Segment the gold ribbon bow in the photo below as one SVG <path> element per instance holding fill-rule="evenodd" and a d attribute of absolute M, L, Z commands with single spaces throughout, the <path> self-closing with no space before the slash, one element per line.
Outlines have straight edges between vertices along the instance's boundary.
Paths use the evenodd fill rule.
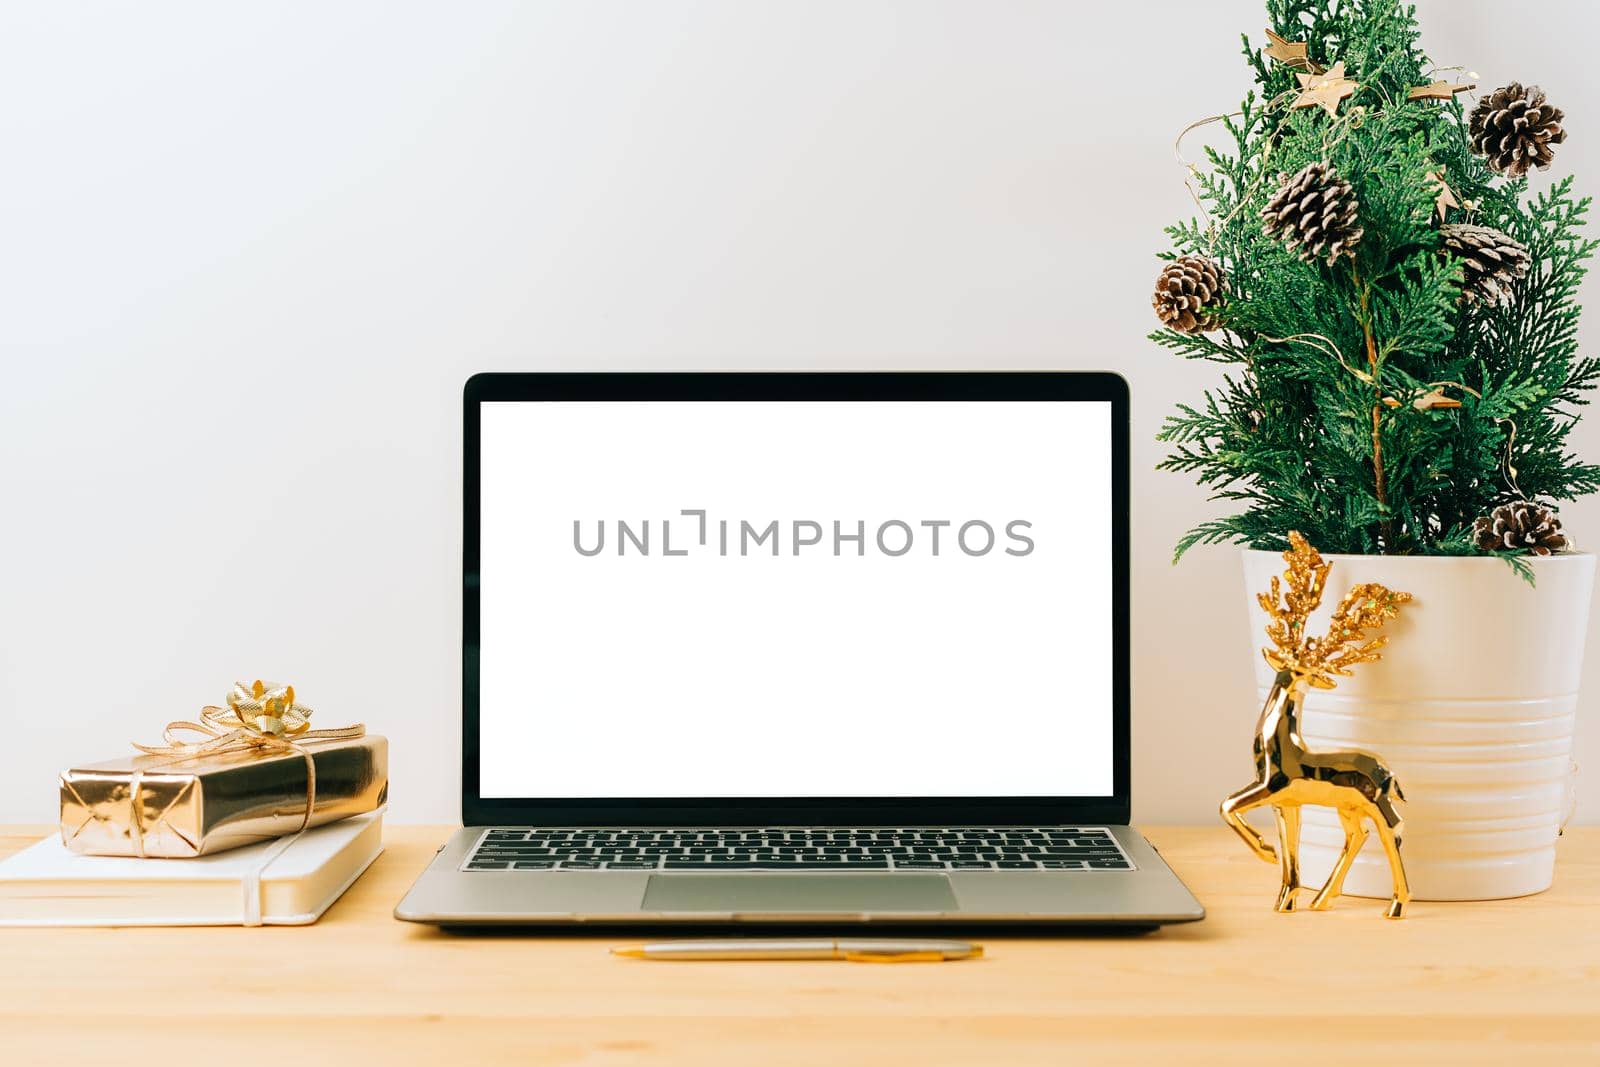
<path fill-rule="evenodd" d="M 227 707 L 207 706 L 202 709 L 199 721 L 178 720 L 169 723 L 163 732 L 163 745 L 145 745 L 133 741 L 134 747 L 149 755 L 175 757 L 160 767 L 208 756 L 247 751 L 293 751 L 304 757 L 307 776 L 306 799 L 301 825 L 296 832 L 304 831 L 310 824 L 317 790 L 313 754 L 302 746 L 302 742 L 344 740 L 364 736 L 364 724 L 324 729 L 310 729 L 311 708 L 296 703 L 293 685 L 256 681 L 251 686 L 236 682 L 226 698 Z M 188 739 L 184 734 L 200 734 L 204 740 Z"/>

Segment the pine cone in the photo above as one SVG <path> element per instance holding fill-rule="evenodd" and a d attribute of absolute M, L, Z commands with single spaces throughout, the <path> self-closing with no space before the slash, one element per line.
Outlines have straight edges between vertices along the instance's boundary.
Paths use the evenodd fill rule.
<path fill-rule="evenodd" d="M 1324 259 L 1330 267 L 1341 256 L 1352 255 L 1364 232 L 1358 224 L 1358 205 L 1352 187 L 1324 162 L 1312 162 L 1292 176 L 1281 177 L 1279 189 L 1262 211 L 1265 233 L 1282 240 L 1304 260 Z"/>
<path fill-rule="evenodd" d="M 1484 551 L 1527 550 L 1535 555 L 1544 556 L 1567 549 L 1569 545 L 1567 537 L 1562 532 L 1561 523 L 1555 511 L 1527 500 L 1519 500 L 1496 508 L 1489 516 L 1476 519 L 1471 530 L 1478 548 Z"/>
<path fill-rule="evenodd" d="M 1502 303 L 1510 299 L 1514 282 L 1525 275 L 1530 265 L 1530 255 L 1527 248 L 1506 234 L 1494 228 L 1471 224 L 1444 224 L 1438 229 L 1445 248 L 1463 263 L 1464 275 L 1461 299 L 1465 302 L 1481 302 L 1491 305 Z"/>
<path fill-rule="evenodd" d="M 1524 175 L 1532 165 L 1544 170 L 1549 166 L 1553 155 L 1551 146 L 1564 142 L 1563 111 L 1548 104 L 1542 90 L 1536 86 L 1523 87 L 1520 83 L 1514 82 L 1480 99 L 1469 117 L 1469 134 L 1473 150 L 1484 157 L 1493 170 L 1514 177 Z"/>
<path fill-rule="evenodd" d="M 1158 277 L 1152 299 L 1152 306 L 1163 325 L 1182 334 L 1213 330 L 1218 325 L 1215 312 L 1221 303 L 1226 284 L 1226 276 L 1214 261 L 1202 256 L 1184 255 L 1167 264 Z"/>

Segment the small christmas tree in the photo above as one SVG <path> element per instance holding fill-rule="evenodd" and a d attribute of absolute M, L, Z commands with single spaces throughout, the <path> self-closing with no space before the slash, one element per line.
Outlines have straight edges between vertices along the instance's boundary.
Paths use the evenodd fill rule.
<path fill-rule="evenodd" d="M 1261 549 L 1283 549 L 1291 529 L 1328 552 L 1414 554 L 1529 551 L 1474 533 L 1474 522 L 1513 502 L 1569 500 L 1600 488 L 1600 469 L 1573 457 L 1566 442 L 1587 394 L 1600 380 L 1600 361 L 1577 356 L 1578 287 L 1596 243 L 1579 236 L 1590 201 L 1573 196 L 1570 176 L 1531 196 L 1526 171 L 1547 167 L 1564 136 L 1563 116 L 1537 88 L 1513 84 L 1482 96 L 1469 115 L 1456 95 L 1473 87 L 1421 54 L 1414 10 L 1391 0 L 1268 0 L 1269 44 L 1263 52 L 1244 39 L 1257 86 L 1224 124 L 1234 143 L 1227 151 L 1206 150 L 1210 167 L 1192 171 L 1205 218 L 1168 228 L 1175 246 L 1152 299 L 1163 326 L 1151 339 L 1185 356 L 1229 365 L 1221 385 L 1168 419 L 1159 437 L 1173 446 L 1161 468 L 1190 474 L 1242 511 L 1193 528 L 1177 545 L 1178 556 L 1195 544 L 1237 541 Z"/>

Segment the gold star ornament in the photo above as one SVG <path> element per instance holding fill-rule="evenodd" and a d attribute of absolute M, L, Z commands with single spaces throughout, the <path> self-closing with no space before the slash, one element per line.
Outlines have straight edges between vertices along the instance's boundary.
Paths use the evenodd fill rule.
<path fill-rule="evenodd" d="M 1415 410 L 1424 412 L 1434 410 L 1462 408 L 1462 401 L 1447 396 L 1439 387 L 1432 390 L 1421 392 L 1413 396 L 1410 401 L 1411 405 Z M 1402 406 L 1402 402 L 1393 397 L 1385 396 L 1382 401 L 1387 407 L 1396 408 Z"/>
<path fill-rule="evenodd" d="M 1450 208 L 1460 209 L 1463 205 L 1458 201 L 1453 192 L 1447 184 L 1444 170 L 1440 169 L 1429 173 L 1428 177 L 1433 183 L 1436 189 L 1435 205 L 1438 216 L 1441 221 L 1445 219 Z"/>
<path fill-rule="evenodd" d="M 1266 34 L 1270 43 L 1263 53 L 1268 57 L 1298 71 L 1305 71 L 1315 74 L 1323 72 L 1322 67 L 1309 58 L 1306 43 L 1289 41 L 1268 28 Z"/>
<path fill-rule="evenodd" d="M 1340 100 L 1354 93 L 1360 85 L 1344 76 L 1344 64 L 1342 60 L 1324 73 L 1297 73 L 1296 77 L 1301 85 L 1301 91 L 1292 104 L 1293 108 L 1319 106 L 1325 109 L 1331 117 L 1336 117 Z"/>
<path fill-rule="evenodd" d="M 1442 80 L 1437 80 L 1427 85 L 1415 87 L 1408 90 L 1407 97 L 1411 100 L 1430 99 L 1447 100 L 1452 98 L 1455 94 L 1469 90 L 1476 87 L 1476 83 L 1465 83 L 1455 84 Z"/>

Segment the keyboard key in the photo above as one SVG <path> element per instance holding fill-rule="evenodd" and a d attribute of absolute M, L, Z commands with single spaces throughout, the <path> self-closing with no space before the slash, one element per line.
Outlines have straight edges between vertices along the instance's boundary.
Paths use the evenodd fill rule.
<path fill-rule="evenodd" d="M 817 860 L 804 860 L 796 862 L 781 862 L 740 859 L 717 863 L 710 863 L 688 860 L 682 861 L 667 859 L 661 864 L 664 870 L 689 870 L 710 871 L 779 869 L 788 870 L 888 870 L 890 865 L 881 861 L 860 861 L 856 862 Z"/>
<path fill-rule="evenodd" d="M 1037 869 L 1036 863 L 1030 860 L 1014 860 L 1009 859 L 996 862 L 996 866 L 1001 869 Z"/>

